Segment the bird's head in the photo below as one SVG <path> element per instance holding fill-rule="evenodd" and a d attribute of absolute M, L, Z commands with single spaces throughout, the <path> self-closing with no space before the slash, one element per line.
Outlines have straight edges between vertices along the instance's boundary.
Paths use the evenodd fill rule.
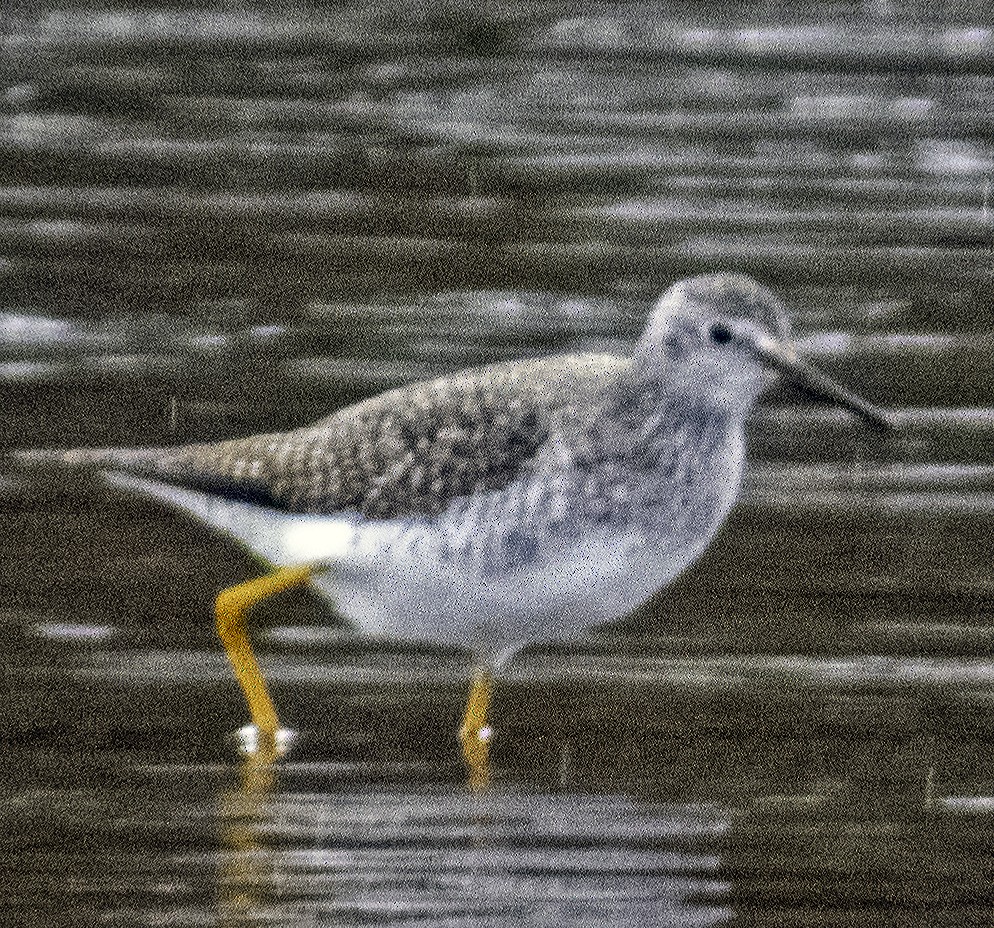
<path fill-rule="evenodd" d="M 853 394 L 800 358 L 791 342 L 789 320 L 782 301 L 751 278 L 743 274 L 710 273 L 676 282 L 659 299 L 636 349 L 635 360 L 644 372 L 665 384 L 667 390 L 709 400 L 721 408 L 746 413 L 762 391 L 783 375 L 807 393 L 846 407 L 876 427 L 889 428 L 894 424 L 885 412 Z"/>

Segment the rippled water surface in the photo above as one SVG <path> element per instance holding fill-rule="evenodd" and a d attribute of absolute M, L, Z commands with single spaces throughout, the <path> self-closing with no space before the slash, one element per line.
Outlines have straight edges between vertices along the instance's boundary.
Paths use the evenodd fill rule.
<path fill-rule="evenodd" d="M 477 5 L 340 3 L 332 7 L 70 3 L 18 3 L 0 18 L 0 432 L 5 448 L 180 443 L 290 428 L 395 384 L 495 360 L 578 349 L 627 351 L 657 293 L 678 276 L 721 267 L 753 273 L 788 301 L 800 350 L 852 388 L 894 411 L 902 432 L 886 439 L 784 388 L 770 395 L 750 426 L 751 465 L 741 505 L 703 560 L 653 603 L 572 645 L 536 645 L 510 667 L 495 693 L 492 785 L 481 794 L 467 787 L 455 742 L 468 678 L 464 656 L 356 638 L 308 591 L 295 591 L 257 611 L 257 638 L 282 716 L 300 739 L 274 771 L 243 765 L 231 739 L 246 713 L 212 628 L 215 593 L 261 569 L 242 551 L 182 517 L 83 475 L 0 470 L 0 734 L 7 762 L 0 783 L 0 882 L 5 923 L 20 925 L 523 925 L 990 926 L 993 915 L 994 723 L 992 248 L 994 37 L 984 5 L 868 3 L 567 4 L 522 0 Z"/>

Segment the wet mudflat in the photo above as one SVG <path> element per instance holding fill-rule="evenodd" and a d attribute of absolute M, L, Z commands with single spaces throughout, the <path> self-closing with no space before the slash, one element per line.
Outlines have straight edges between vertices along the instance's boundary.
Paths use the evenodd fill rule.
<path fill-rule="evenodd" d="M 771 394 L 751 425 L 751 468 L 742 504 L 706 557 L 652 604 L 571 646 L 536 646 L 511 667 L 496 694 L 493 785 L 481 796 L 467 789 L 454 740 L 466 687 L 466 660 L 450 652 L 355 639 L 316 597 L 298 591 L 260 609 L 256 625 L 276 699 L 299 744 L 271 776 L 240 764 L 229 736 L 246 719 L 211 623 L 215 592 L 260 570 L 245 553 L 177 515 L 82 476 L 5 470 L 0 475 L 0 664 L 3 668 L 0 885 L 12 925 L 989 925 L 992 917 L 994 634 L 990 543 L 994 503 L 991 288 L 994 40 L 981 4 L 923 8 L 885 4 L 572 5 L 521 0 L 459 14 L 430 5 L 341 4 L 332 10 L 21 4 L 0 22 L 0 383 L 6 447 L 177 443 L 291 428 L 388 386 L 473 364 L 579 348 L 625 350 L 658 292 L 679 275 L 723 267 L 752 273 L 787 299 L 802 352 L 901 419 L 901 436 L 884 440 L 784 389 Z"/>

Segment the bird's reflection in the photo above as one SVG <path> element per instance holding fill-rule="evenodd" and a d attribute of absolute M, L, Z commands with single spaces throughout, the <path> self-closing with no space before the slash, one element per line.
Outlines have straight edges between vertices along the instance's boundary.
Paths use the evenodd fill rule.
<path fill-rule="evenodd" d="M 221 828 L 221 850 L 219 880 L 219 923 L 227 928 L 251 924 L 262 907 L 267 888 L 272 885 L 272 859 L 266 852 L 263 836 L 269 816 L 269 807 L 277 774 L 275 752 L 258 751 L 243 758 L 239 766 L 238 786 L 220 793 L 219 821 Z"/>
<path fill-rule="evenodd" d="M 499 780 L 485 789 L 469 789 L 465 783 L 422 784 L 381 770 L 379 782 L 364 768 L 361 781 L 342 784 L 343 768 L 282 762 L 278 767 L 255 758 L 243 760 L 237 785 L 222 795 L 219 809 L 223 847 L 219 879 L 219 922 L 232 928 L 269 919 L 285 925 L 322 921 L 379 922 L 401 918 L 426 926 L 468 922 L 500 926 L 521 924 L 540 916 L 544 923 L 608 923 L 619 926 L 664 922 L 675 926 L 720 924 L 728 917 L 716 846 L 727 825 L 723 812 L 703 805 L 679 806 L 636 802 L 624 796 L 539 791 Z"/>

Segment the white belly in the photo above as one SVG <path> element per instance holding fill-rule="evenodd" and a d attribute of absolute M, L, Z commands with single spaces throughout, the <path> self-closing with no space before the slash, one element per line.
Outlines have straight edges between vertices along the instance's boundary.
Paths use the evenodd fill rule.
<path fill-rule="evenodd" d="M 406 543 L 404 526 L 384 526 L 376 543 L 360 533 L 351 555 L 340 560 L 340 567 L 314 580 L 347 619 L 367 634 L 448 643 L 489 655 L 507 654 L 528 641 L 569 638 L 596 624 L 628 614 L 664 587 L 698 557 L 724 518 L 722 511 L 706 535 L 673 539 L 662 548 L 640 535 L 608 531 L 587 533 L 577 543 L 550 551 L 534 565 L 497 574 L 479 569 L 478 562 L 458 563 L 438 557 L 423 539 L 417 552 Z"/>
<path fill-rule="evenodd" d="M 652 563 L 647 554 L 632 547 L 630 539 L 589 539 L 583 547 L 542 559 L 537 565 L 515 569 L 498 576 L 430 556 L 410 559 L 396 556 L 392 548 L 370 562 L 351 562 L 316 579 L 317 585 L 333 599 L 340 611 L 366 633 L 409 639 L 440 641 L 493 654 L 528 640 L 569 637 L 591 625 L 631 611 L 671 579 L 677 564 L 672 558 Z"/>

